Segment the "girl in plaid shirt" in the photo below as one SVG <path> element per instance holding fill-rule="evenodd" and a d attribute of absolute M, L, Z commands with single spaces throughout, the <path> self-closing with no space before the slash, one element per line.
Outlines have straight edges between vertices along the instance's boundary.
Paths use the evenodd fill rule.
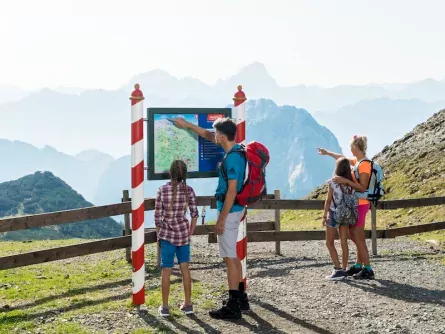
<path fill-rule="evenodd" d="M 163 303 L 159 308 L 159 314 L 162 316 L 170 316 L 168 301 L 170 289 L 170 277 L 174 263 L 175 254 L 180 268 L 183 280 L 185 298 L 181 310 L 186 314 L 193 314 L 193 306 L 191 302 L 191 278 L 188 263 L 190 260 L 190 237 L 193 233 L 199 216 L 197 206 L 196 196 L 193 188 L 186 184 L 187 165 L 181 160 L 176 160 L 171 163 L 170 172 L 171 181 L 162 186 L 158 190 L 155 205 L 155 212 L 154 217 L 159 246 L 161 250 L 161 260 L 162 276 L 161 287 Z M 191 220 L 190 225 L 186 217 L 187 208 L 189 208 Z"/>

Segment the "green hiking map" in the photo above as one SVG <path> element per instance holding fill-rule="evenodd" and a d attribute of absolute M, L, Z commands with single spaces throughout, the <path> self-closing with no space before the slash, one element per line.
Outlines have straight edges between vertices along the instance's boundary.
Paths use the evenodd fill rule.
<path fill-rule="evenodd" d="M 194 172 L 199 170 L 198 135 L 189 130 L 181 129 L 172 124 L 168 119 L 181 117 L 193 124 L 199 124 L 196 115 L 156 114 L 154 117 L 154 167 L 155 173 L 159 173 L 168 172 L 171 164 L 173 160 L 179 159 L 183 161 L 187 164 L 188 172 Z"/>

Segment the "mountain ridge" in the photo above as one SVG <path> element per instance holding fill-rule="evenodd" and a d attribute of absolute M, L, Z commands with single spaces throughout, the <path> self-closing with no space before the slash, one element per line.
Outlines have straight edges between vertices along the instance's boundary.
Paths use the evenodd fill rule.
<path fill-rule="evenodd" d="M 50 172 L 43 172 L 39 171 L 15 180 L 6 182 L 0 183 L 0 218 L 12 217 L 50 212 L 60 211 L 93 206 L 90 202 L 86 201 L 81 195 L 76 192 L 65 182 Z M 114 237 L 121 235 L 122 231 L 122 226 L 110 218 L 102 218 L 93 220 L 76 222 L 64 224 L 14 231 L 0 234 L 0 240 L 20 240 L 85 238 L 89 239 L 93 238 Z"/>
<path fill-rule="evenodd" d="M 12 141 L 5 139 L 0 139 L 0 155 L 7 163 L 2 164 L 0 171 L 0 182 L 4 182 L 17 179 L 26 175 L 31 174 L 39 170 L 52 172 L 72 186 L 77 191 L 89 200 L 93 199 L 97 184 L 102 173 L 113 160 L 111 156 L 99 152 L 91 153 L 86 152 L 89 155 L 87 160 L 61 152 L 49 145 L 39 148 L 25 142 L 16 140 Z M 81 156 L 85 156 L 85 152 L 81 152 Z"/>

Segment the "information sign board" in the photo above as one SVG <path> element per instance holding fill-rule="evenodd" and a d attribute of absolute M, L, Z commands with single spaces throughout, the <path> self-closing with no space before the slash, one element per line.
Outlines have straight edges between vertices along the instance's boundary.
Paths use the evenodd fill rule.
<path fill-rule="evenodd" d="M 218 162 L 222 159 L 224 152 L 222 148 L 211 142 L 200 137 L 191 130 L 178 128 L 169 120 L 180 117 L 191 123 L 213 132 L 213 122 L 220 117 L 231 117 L 231 108 L 148 108 L 147 113 L 148 125 L 147 129 L 148 167 L 147 180 L 156 180 L 169 179 L 168 172 L 172 161 L 178 159 L 182 160 L 187 164 L 188 170 L 187 178 L 197 178 L 216 177 L 218 172 L 216 170 Z"/>

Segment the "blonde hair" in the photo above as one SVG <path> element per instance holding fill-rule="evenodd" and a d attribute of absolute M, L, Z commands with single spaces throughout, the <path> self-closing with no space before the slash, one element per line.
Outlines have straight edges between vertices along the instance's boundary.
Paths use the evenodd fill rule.
<path fill-rule="evenodd" d="M 351 146 L 355 146 L 361 151 L 364 153 L 366 153 L 367 149 L 367 137 L 365 136 L 359 136 L 355 135 L 351 143 Z"/>
<path fill-rule="evenodd" d="M 182 160 L 174 160 L 170 167 L 170 174 L 173 187 L 173 196 L 169 207 L 171 211 L 174 201 L 176 201 L 178 185 L 182 185 L 186 198 L 186 202 L 184 214 L 187 210 L 188 206 L 188 190 L 186 182 L 187 166 Z"/>

